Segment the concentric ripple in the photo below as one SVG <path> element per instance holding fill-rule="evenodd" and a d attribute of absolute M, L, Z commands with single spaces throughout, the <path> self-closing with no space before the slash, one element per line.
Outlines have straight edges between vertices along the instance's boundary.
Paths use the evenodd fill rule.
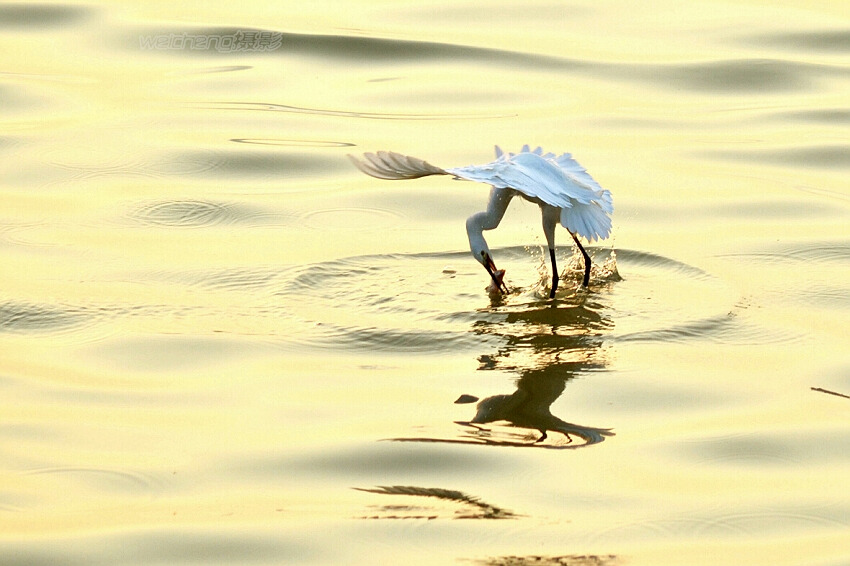
<path fill-rule="evenodd" d="M 508 296 L 490 296 L 485 289 L 489 282 L 486 272 L 465 252 L 366 255 L 286 268 L 270 266 L 212 272 L 152 275 L 156 278 L 229 295 L 223 304 L 194 305 L 194 318 L 216 320 L 215 332 L 248 333 L 281 345 L 371 352 L 460 353 L 472 351 L 479 355 L 498 355 L 501 360 L 515 360 L 511 352 L 594 351 L 605 342 L 697 342 L 751 344 L 788 340 L 794 337 L 774 335 L 747 319 L 747 303 L 734 295 L 721 280 L 696 267 L 641 251 L 590 248 L 595 261 L 589 290 L 581 287 L 581 259 L 569 248 L 559 248 L 562 281 L 555 300 L 548 299 L 549 271 L 542 254 L 533 249 L 517 247 L 493 250 L 507 271 Z M 57 307 L 10 303 L 0 305 L 0 332 L 41 332 L 72 331 L 97 322 L 100 315 L 146 317 L 172 311 L 182 313 L 186 308 L 153 306 L 143 312 L 104 306 Z M 214 203 L 188 201 L 155 204 L 138 210 L 139 220 L 163 226 L 199 227 L 233 220 L 231 209 Z M 288 331 L 280 334 L 280 321 L 286 319 Z"/>
<path fill-rule="evenodd" d="M 465 252 L 351 257 L 297 268 L 277 294 L 289 313 L 304 324 L 305 332 L 296 338 L 302 343 L 322 348 L 333 346 L 353 349 L 414 351 L 475 350 L 506 341 L 516 348 L 546 348 L 543 342 L 552 341 L 553 347 L 584 348 L 608 339 L 627 341 L 701 340 L 751 343 L 767 340 L 758 329 L 749 328 L 744 316 L 736 315 L 736 298 L 723 282 L 698 268 L 664 257 L 637 251 L 594 249 L 596 267 L 589 292 L 581 289 L 569 247 L 558 251 L 566 268 L 556 300 L 548 301 L 548 273 L 540 255 L 521 247 L 493 250 L 506 270 L 511 293 L 503 297 L 489 297 L 484 289 L 488 282 L 486 274 Z"/>
<path fill-rule="evenodd" d="M 283 210 L 266 209 L 233 202 L 221 202 L 193 199 L 175 199 L 142 203 L 130 210 L 127 215 L 131 221 L 151 226 L 181 228 L 200 228 L 234 224 L 254 226 L 274 224 L 279 226 L 297 221 L 292 214 Z"/>
<path fill-rule="evenodd" d="M 138 208 L 133 214 L 135 218 L 143 223 L 162 226 L 189 227 L 197 227 L 232 222 L 234 218 L 234 211 L 232 206 L 228 204 L 194 200 L 177 200 L 149 203 Z"/>

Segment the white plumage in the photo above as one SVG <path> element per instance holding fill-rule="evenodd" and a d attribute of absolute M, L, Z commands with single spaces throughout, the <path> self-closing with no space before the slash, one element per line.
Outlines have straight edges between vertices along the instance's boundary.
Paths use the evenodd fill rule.
<path fill-rule="evenodd" d="M 447 174 L 462 179 L 486 183 L 493 187 L 487 209 L 472 216 L 467 220 L 467 230 L 473 255 L 485 266 L 497 289 L 507 289 L 502 281 L 504 271 L 496 270 L 491 253 L 481 232 L 497 227 L 511 199 L 517 195 L 540 206 L 553 269 L 553 282 L 550 296 L 554 297 L 558 282 L 558 277 L 554 251 L 554 227 L 558 222 L 569 231 L 584 257 L 585 267 L 584 285 L 588 286 L 591 261 L 578 239 L 578 235 L 592 242 L 610 235 L 613 204 L 611 193 L 601 187 L 568 152 L 558 156 L 552 153 L 544 153 L 541 147 L 531 150 L 526 144 L 519 153 L 505 153 L 496 145 L 496 160 L 486 164 L 446 169 L 436 167 L 422 160 L 392 152 L 365 153 L 364 160 L 349 156 L 354 164 L 367 175 L 383 179 L 411 179 L 431 175 Z"/>

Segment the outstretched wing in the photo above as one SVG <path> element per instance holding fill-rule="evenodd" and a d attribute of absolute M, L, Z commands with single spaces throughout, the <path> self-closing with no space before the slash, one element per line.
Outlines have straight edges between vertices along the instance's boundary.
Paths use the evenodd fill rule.
<path fill-rule="evenodd" d="M 420 159 L 393 152 L 379 151 L 375 153 L 365 153 L 362 160 L 350 154 L 348 156 L 355 166 L 367 175 L 382 179 L 395 180 L 412 179 L 432 175 L 444 175 L 448 173 L 444 170 L 434 166 Z"/>
<path fill-rule="evenodd" d="M 515 189 L 532 198 L 561 209 L 561 224 L 569 230 L 591 241 L 608 238 L 611 228 L 610 215 L 613 211 L 613 202 L 610 192 L 602 188 L 568 152 L 557 157 L 554 153 L 544 153 L 540 146 L 532 151 L 527 144 L 519 153 L 504 153 L 496 146 L 497 159 L 491 163 L 445 170 L 449 173 L 461 178 L 490 184 L 499 187 Z"/>
<path fill-rule="evenodd" d="M 349 154 L 350 159 L 359 170 L 373 177 L 392 180 L 412 179 L 432 175 L 452 175 L 458 178 L 484 183 L 500 188 L 511 188 L 539 201 L 561 209 L 560 221 L 565 228 L 591 241 L 608 238 L 611 228 L 610 215 L 613 211 L 613 202 L 610 192 L 602 188 L 568 152 L 559 156 L 545 152 L 539 147 L 532 151 L 527 144 L 519 153 L 504 153 L 497 145 L 496 150 L 496 160 L 487 164 L 448 169 L 441 169 L 420 159 L 393 152 L 382 151 L 363 154 L 363 160 Z"/>
<path fill-rule="evenodd" d="M 586 204 L 600 198 L 597 192 L 603 189 L 567 154 L 558 158 L 552 153 L 543 154 L 541 147 L 531 151 L 525 145 L 520 153 L 504 153 L 497 147 L 496 152 L 499 158 L 487 164 L 448 169 L 447 172 L 463 179 L 481 182 L 502 188 L 511 188 L 556 207 L 569 208 L 577 202 Z M 562 167 L 562 163 L 572 165 L 569 169 Z"/>

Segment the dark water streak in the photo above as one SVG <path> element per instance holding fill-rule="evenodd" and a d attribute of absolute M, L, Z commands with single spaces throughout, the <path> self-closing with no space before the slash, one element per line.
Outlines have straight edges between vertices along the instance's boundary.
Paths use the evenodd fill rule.
<path fill-rule="evenodd" d="M 127 34 L 120 42 L 123 48 L 139 52 L 140 38 L 183 34 L 228 37 L 241 32 L 265 32 L 281 38 L 280 46 L 273 50 L 249 52 L 252 57 L 289 56 L 318 59 L 327 63 L 374 65 L 410 64 L 425 65 L 430 61 L 442 64 L 470 64 L 506 68 L 516 71 L 538 71 L 570 73 L 619 82 L 630 80 L 671 90 L 704 93 L 733 94 L 802 91 L 814 89 L 821 81 L 831 79 L 850 80 L 850 66 L 805 62 L 772 58 L 749 58 L 677 63 L 612 63 L 457 44 L 347 35 L 304 34 L 251 28 L 219 27 L 159 27 L 139 29 L 133 34 Z M 202 56 L 234 56 L 231 52 L 221 53 L 212 48 L 200 49 L 185 48 L 161 50 L 161 54 Z"/>

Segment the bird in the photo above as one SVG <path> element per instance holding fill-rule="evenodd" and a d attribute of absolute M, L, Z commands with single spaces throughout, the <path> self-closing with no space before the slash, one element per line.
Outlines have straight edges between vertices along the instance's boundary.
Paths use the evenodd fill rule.
<path fill-rule="evenodd" d="M 589 287 L 591 259 L 579 240 L 581 236 L 589 242 L 607 239 L 612 229 L 613 199 L 609 190 L 603 189 L 568 152 L 558 156 L 539 147 L 533 150 L 526 143 L 518 153 L 507 153 L 495 145 L 496 160 L 485 164 L 445 169 L 433 165 L 421 159 L 388 151 L 364 153 L 362 158 L 348 154 L 353 164 L 364 173 L 375 178 L 391 180 L 405 180 L 434 175 L 450 175 L 458 179 L 490 184 L 491 190 L 486 210 L 474 214 L 467 219 L 466 226 L 471 253 L 478 262 L 482 264 L 492 279 L 490 288 L 499 293 L 509 294 L 509 290 L 504 282 L 504 270 L 498 270 L 482 232 L 498 227 L 512 199 L 517 196 L 539 205 L 552 268 L 552 283 L 549 297 L 554 299 L 559 280 L 555 252 L 555 228 L 559 222 L 569 233 L 583 256 L 584 264 L 583 287 Z"/>

